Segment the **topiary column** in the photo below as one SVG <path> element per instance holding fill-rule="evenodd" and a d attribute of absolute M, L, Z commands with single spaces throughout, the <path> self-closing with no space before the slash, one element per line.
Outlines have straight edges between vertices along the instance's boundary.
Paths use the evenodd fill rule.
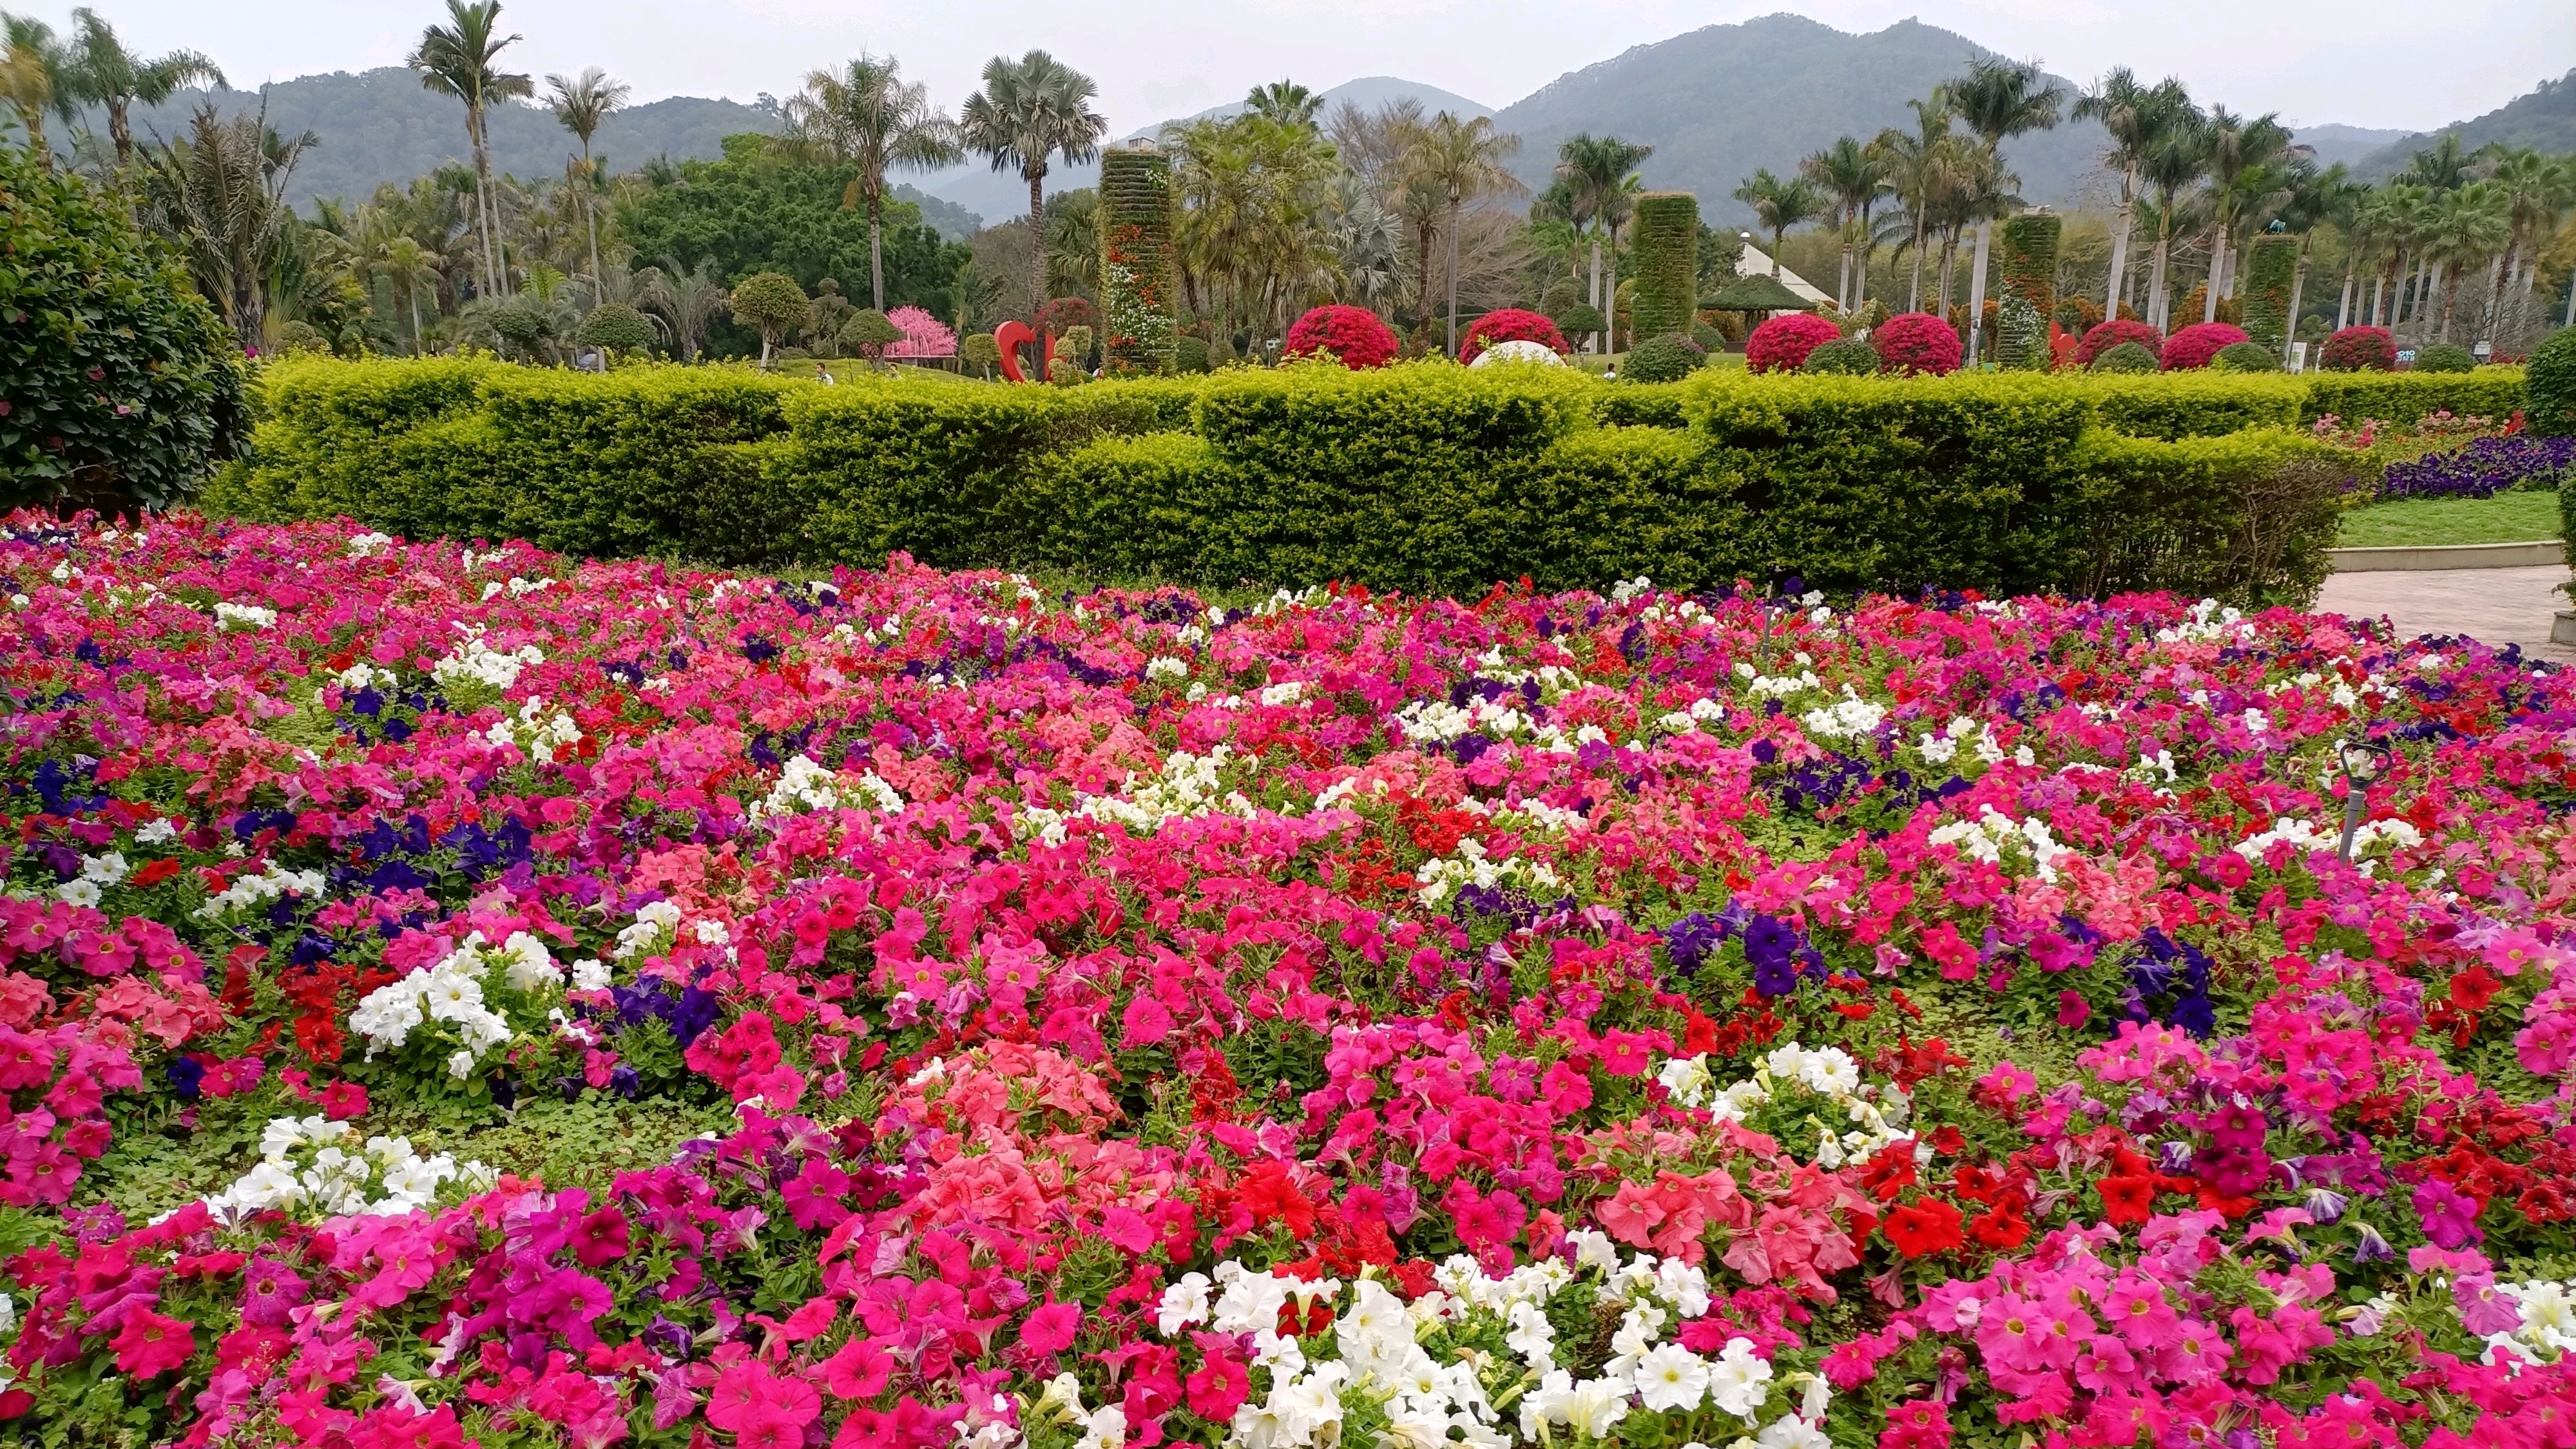
<path fill-rule="evenodd" d="M 2255 237 L 2243 255 L 2242 324 L 2250 339 L 2277 355 L 2286 353 L 2291 298 L 2301 238 L 2287 233 L 2268 233 Z"/>
<path fill-rule="evenodd" d="M 1631 310 L 1633 336 L 1640 341 L 1667 334 L 1687 334 L 1696 313 L 1699 221 L 1695 196 L 1685 192 L 1651 192 L 1641 195 L 1634 204 L 1631 239 L 1635 260 L 1634 288 Z"/>
<path fill-rule="evenodd" d="M 1100 294 L 1103 316 L 1104 372 L 1169 372 L 1175 368 L 1177 264 L 1172 238 L 1174 206 L 1170 161 L 1146 140 L 1102 152 L 1099 190 Z"/>
<path fill-rule="evenodd" d="M 2041 367 L 2047 364 L 2046 321 L 2056 305 L 2054 292 L 2062 219 L 2051 213 L 2036 211 L 2012 217 L 2001 226 L 1998 262 L 1999 281 L 2006 298 L 2018 297 L 2028 304 L 2027 314 L 2019 307 L 2000 307 L 1997 337 L 1997 360 L 2003 367 Z"/>

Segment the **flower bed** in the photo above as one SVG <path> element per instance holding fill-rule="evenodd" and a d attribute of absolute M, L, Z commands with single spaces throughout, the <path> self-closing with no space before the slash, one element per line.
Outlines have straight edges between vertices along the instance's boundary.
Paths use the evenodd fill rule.
<path fill-rule="evenodd" d="M 2486 498 L 2521 486 L 2555 486 L 2576 458 L 2576 439 L 2546 438 L 2517 434 L 2476 438 L 2456 450 L 2431 452 L 2410 461 L 2392 463 L 2385 469 L 2380 492 L 2383 498 L 2432 497 Z"/>
<path fill-rule="evenodd" d="M 1053 595 L 1011 576 L 893 567 L 805 584 L 174 515 L 137 534 L 20 516 L 5 537 L 11 892 L 0 911 L 7 1415 L 81 1441 L 1022 1446 L 1620 1443 L 1917 1448 L 2048 1434 L 2065 1444 L 2547 1441 L 2570 1411 L 2576 956 L 2565 948 L 2576 687 L 2474 644 L 2396 645 L 2340 619 L 2171 601 L 1890 600 L 1498 590 L 1470 604 L 1316 590 L 1238 609 L 1177 592 Z M 2394 751 L 2345 865 L 2333 743 L 2362 732 Z"/>

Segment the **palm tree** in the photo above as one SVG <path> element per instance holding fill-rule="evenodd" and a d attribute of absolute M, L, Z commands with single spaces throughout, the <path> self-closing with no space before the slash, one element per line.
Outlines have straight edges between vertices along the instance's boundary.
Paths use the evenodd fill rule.
<path fill-rule="evenodd" d="M 2498 257 L 2510 238 L 2510 197 L 2492 180 L 2475 182 L 2442 195 L 2433 210 L 2425 248 L 2444 276 L 2442 306 L 2436 334 L 2441 341 L 2449 341 L 2460 280 L 2468 269 Z"/>
<path fill-rule="evenodd" d="M 1312 93 L 1304 86 L 1287 79 L 1252 87 L 1245 101 L 1246 110 L 1283 125 L 1313 126 L 1322 105 L 1322 98 Z"/>
<path fill-rule="evenodd" d="M 847 208 L 864 202 L 870 224 L 871 306 L 882 312 L 885 304 L 882 260 L 881 215 L 890 168 L 926 169 L 949 164 L 963 158 L 956 124 L 929 104 L 925 86 L 901 82 L 898 61 L 861 55 L 838 72 L 817 69 L 806 77 L 804 92 L 787 103 L 785 115 L 791 144 L 809 158 L 855 169 L 842 201 Z"/>
<path fill-rule="evenodd" d="M 1611 231 L 1609 291 L 1603 289 L 1602 234 L 1636 181 L 1634 170 L 1654 152 L 1652 147 L 1607 136 L 1597 138 L 1580 132 L 1562 144 L 1554 176 L 1566 187 L 1567 219 L 1591 233 L 1589 303 L 1606 317 L 1612 309 L 1603 305 L 1616 297 L 1616 230 Z"/>
<path fill-rule="evenodd" d="M 1946 86 L 1935 86 L 1930 96 L 1907 102 L 1916 113 L 1916 131 L 1911 134 L 1892 128 L 1884 129 L 1872 144 L 1888 162 L 1890 186 L 1905 207 L 1910 227 L 1913 263 L 1907 311 L 1920 311 L 1927 230 L 1955 171 L 1958 156 Z"/>
<path fill-rule="evenodd" d="M 386 279 L 404 295 L 409 315 L 412 346 L 415 355 L 422 351 L 422 330 L 419 305 L 420 292 L 425 285 L 434 295 L 440 276 L 436 255 L 411 236 L 394 236 L 383 242 L 372 260 L 370 270 Z"/>
<path fill-rule="evenodd" d="M 311 133 L 284 140 L 266 126 L 264 111 L 221 118 L 212 104 L 198 107 L 185 134 L 144 156 L 143 197 L 147 222 L 177 245 L 196 287 L 226 319 L 246 351 L 262 345 L 272 284 L 290 249 L 295 215 L 284 194 L 300 152 L 316 143 Z"/>
<path fill-rule="evenodd" d="M 546 106 L 562 126 L 578 138 L 582 148 L 580 163 L 582 209 L 588 234 L 589 250 L 594 292 L 601 270 L 593 195 L 596 189 L 597 171 L 591 152 L 594 134 L 609 115 L 624 107 L 632 91 L 627 83 L 613 80 L 598 66 L 586 68 L 577 79 L 551 73 L 546 80 L 551 93 Z"/>
<path fill-rule="evenodd" d="M 179 50 L 147 61 L 126 50 L 109 23 L 87 6 L 73 10 L 75 37 L 62 78 L 64 95 L 73 102 L 104 107 L 118 167 L 129 166 L 134 151 L 129 112 L 134 104 L 159 105 L 182 87 L 191 84 L 224 85 L 223 74 L 210 59 L 195 50 Z"/>
<path fill-rule="evenodd" d="M 67 72 L 68 58 L 49 26 L 29 16 L 0 15 L 0 97 L 4 97 L 27 134 L 29 150 L 39 170 L 52 170 L 52 154 L 44 127 L 44 114 L 50 110 L 68 115 Z"/>
<path fill-rule="evenodd" d="M 1868 238 L 1870 211 L 1889 186 L 1891 167 L 1883 151 L 1848 135 L 1838 138 L 1832 147 L 1809 155 L 1800 164 L 1800 173 L 1827 193 L 1835 206 L 1837 227 L 1842 243 L 1836 307 L 1845 313 L 1857 309 L 1866 286 L 1866 257 L 1860 259 L 1859 285 L 1855 287 L 1855 251 Z"/>
<path fill-rule="evenodd" d="M 1524 195 L 1527 189 L 1501 165 L 1519 149 L 1518 136 L 1495 133 L 1490 116 L 1464 120 L 1444 109 L 1417 135 L 1407 170 L 1432 187 L 1444 203 L 1447 220 L 1447 351 L 1454 357 L 1457 352 L 1457 272 L 1461 216 L 1466 202 L 1493 194 Z"/>
<path fill-rule="evenodd" d="M 2118 307 L 2127 300 L 2128 251 L 2149 156 L 2170 141 L 2177 127 L 2188 124 L 2191 106 L 2181 81 L 2171 76 L 2151 87 L 2141 85 L 2125 65 L 2111 71 L 2073 107 L 2076 119 L 2098 119 L 2112 138 L 2102 160 L 2121 175 L 2121 191 L 2104 302 L 2105 316 L 2116 316 Z"/>
<path fill-rule="evenodd" d="M 1781 269 L 1779 252 L 1786 230 L 1815 218 L 1821 212 L 1824 197 L 1813 183 L 1800 176 L 1785 180 L 1762 167 L 1734 191 L 1733 198 L 1752 207 L 1761 225 L 1773 234 L 1770 276 L 1777 278 Z"/>
<path fill-rule="evenodd" d="M 1972 63 L 1967 75 L 1952 85 L 1952 100 L 1962 122 L 1979 138 L 1989 156 L 1999 160 L 2002 141 L 2031 131 L 2053 129 L 2059 120 L 2064 94 L 2047 79 L 2036 61 L 2014 62 L 1997 59 L 1981 59 Z M 1979 355 L 1986 273 L 1995 214 L 1980 216 L 1972 266 L 1969 305 L 1970 327 L 1965 361 L 1973 367 Z"/>
<path fill-rule="evenodd" d="M 1016 169 L 1029 187 L 1029 224 L 1033 243 L 1043 239 L 1045 224 L 1043 182 L 1054 157 L 1075 165 L 1092 160 L 1107 128 L 1106 119 L 1089 108 L 1098 88 L 1089 78 L 1061 64 L 1043 50 L 1032 49 L 1019 62 L 996 56 L 983 68 L 983 89 L 967 99 L 961 114 L 960 136 L 965 147 L 988 157 L 995 172 Z M 1031 258 L 1033 297 L 1041 305 L 1046 298 L 1044 247 L 1033 244 Z"/>
<path fill-rule="evenodd" d="M 694 273 L 675 259 L 665 258 L 663 267 L 649 267 L 637 275 L 644 306 L 666 320 L 683 363 L 694 361 L 712 324 L 727 313 L 728 293 L 712 259 L 704 261 Z"/>
<path fill-rule="evenodd" d="M 500 0 L 446 0 L 451 24 L 428 26 L 407 65 L 422 72 L 423 88 L 464 102 L 475 176 L 478 225 L 482 235 L 482 288 L 488 295 L 501 290 L 504 278 L 496 247 L 497 216 L 492 202 L 487 120 L 491 104 L 533 95 L 533 83 L 527 74 L 501 72 L 496 65 L 499 52 L 520 39 L 519 35 L 496 36 Z"/>
<path fill-rule="evenodd" d="M 2488 177 L 2505 195 L 2510 232 L 2490 304 L 2490 316 L 2501 315 L 2510 300 L 2516 311 L 2515 326 L 2524 325 L 2535 276 L 2535 254 L 2542 238 L 2550 235 L 2576 194 L 2576 170 L 2564 160 L 2547 157 L 2528 147 L 2495 158 Z"/>
<path fill-rule="evenodd" d="M 2313 149 L 2294 145 L 2289 131 L 2279 123 L 2276 112 L 2253 118 L 2239 117 L 2221 105 L 2213 108 L 2204 127 L 2211 248 L 2208 282 L 2204 290 L 2204 323 L 2215 320 L 2218 301 L 2232 280 L 2235 228 L 2247 218 L 2268 211 L 2287 182 L 2292 166 L 2313 163 Z"/>
<path fill-rule="evenodd" d="M 2208 150 L 2202 119 L 2196 107 L 2185 101 L 2159 139 L 2143 155 L 2140 169 L 2142 179 L 2155 194 L 2154 213 L 2157 229 L 2157 238 L 2151 266 L 2147 323 L 2162 330 L 2167 325 L 2168 273 L 2178 205 L 2182 197 L 2206 172 Z"/>

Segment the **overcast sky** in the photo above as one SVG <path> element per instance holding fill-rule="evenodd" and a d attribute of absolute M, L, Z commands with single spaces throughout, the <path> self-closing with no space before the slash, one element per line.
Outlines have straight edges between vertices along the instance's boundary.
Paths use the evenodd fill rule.
<path fill-rule="evenodd" d="M 949 108 L 971 91 L 988 56 L 1040 46 L 1096 78 L 1112 126 L 1129 130 L 1240 97 L 1249 85 L 1285 74 L 1319 89 L 1365 74 L 1394 74 L 1501 107 L 1565 72 L 1685 31 L 1790 9 L 1846 31 L 1870 31 L 1911 16 L 2082 81 L 2123 62 L 2145 75 L 2180 74 L 2197 96 L 2249 111 L 2278 110 L 2291 122 L 2427 129 L 2482 113 L 2576 66 L 2576 5 L 2549 0 L 1991 0 L 1439 0 L 857 0 L 508 0 L 503 23 L 526 37 L 507 56 L 536 75 L 599 64 L 634 84 L 637 96 L 789 94 L 807 69 L 865 49 L 893 54 Z M 237 87 L 312 73 L 400 64 L 424 24 L 444 11 L 426 0 L 98 0 L 98 7 L 137 49 L 188 45 L 212 54 Z M 69 0 L 0 0 L 62 24 Z"/>

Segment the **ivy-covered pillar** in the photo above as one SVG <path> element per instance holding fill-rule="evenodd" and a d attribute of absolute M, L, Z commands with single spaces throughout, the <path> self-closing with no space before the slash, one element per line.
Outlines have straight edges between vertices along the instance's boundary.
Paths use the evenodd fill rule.
<path fill-rule="evenodd" d="M 2254 238 L 2242 257 L 2243 279 L 2241 298 L 2243 325 L 2250 339 L 2277 354 L 2285 352 L 2289 338 L 2291 296 L 2302 238 L 2288 233 L 2265 233 Z"/>
<path fill-rule="evenodd" d="M 1641 342 L 1661 335 L 1689 333 L 1697 302 L 1699 219 L 1695 195 L 1685 192 L 1647 192 L 1634 203 L 1631 240 L 1635 267 L 1631 309 L 1633 342 Z"/>
<path fill-rule="evenodd" d="M 2000 229 L 1998 271 L 2002 294 L 1998 305 L 1996 361 L 2005 368 L 2043 368 L 2048 365 L 2047 322 L 2055 306 L 2054 288 L 2062 226 L 2061 217 L 2044 211 L 2033 211 L 2010 218 Z"/>
<path fill-rule="evenodd" d="M 1101 251 L 1099 272 L 1105 373 L 1170 372 L 1176 367 L 1178 273 L 1173 241 L 1174 201 L 1170 160 L 1147 139 L 1102 152 L 1098 228 Z"/>

